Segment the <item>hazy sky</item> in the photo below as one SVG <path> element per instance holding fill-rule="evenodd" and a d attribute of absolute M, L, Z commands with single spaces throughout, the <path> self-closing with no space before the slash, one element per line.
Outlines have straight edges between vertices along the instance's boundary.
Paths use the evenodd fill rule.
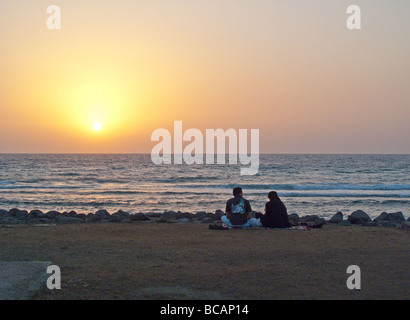
<path fill-rule="evenodd" d="M 185 128 L 260 129 L 261 151 L 267 153 L 410 153 L 410 1 L 406 0 L 245 0 L 177 0 L 171 1 L 145 0 L 59 0 L 0 0 L 0 152 L 150 152 L 155 143 L 150 141 L 151 133 L 158 128 L 172 129 L 174 120 L 182 120 Z M 346 27 L 346 8 L 352 4 L 360 5 L 362 12 L 362 31 L 349 31 Z M 62 13 L 62 30 L 48 30 L 46 26 L 46 7 L 51 4 L 60 5 Z M 92 130 L 93 122 L 101 122 L 102 130 L 98 132 Z"/>

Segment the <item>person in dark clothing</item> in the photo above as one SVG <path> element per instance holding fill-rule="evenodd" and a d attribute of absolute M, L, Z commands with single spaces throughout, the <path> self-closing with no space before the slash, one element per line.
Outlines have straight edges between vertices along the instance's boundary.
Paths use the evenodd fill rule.
<path fill-rule="evenodd" d="M 257 224 L 256 219 L 252 218 L 251 214 L 252 210 L 249 201 L 243 198 L 243 193 L 241 187 L 235 187 L 233 191 L 234 198 L 227 201 L 226 206 L 226 215 L 221 218 L 222 222 L 231 227 L 240 227 L 244 228 L 252 226 Z"/>
<path fill-rule="evenodd" d="M 267 228 L 286 228 L 290 227 L 287 211 L 286 207 L 279 197 L 275 191 L 271 191 L 268 195 L 270 201 L 266 203 L 265 208 L 265 214 L 260 216 L 260 220 L 263 226 Z"/>

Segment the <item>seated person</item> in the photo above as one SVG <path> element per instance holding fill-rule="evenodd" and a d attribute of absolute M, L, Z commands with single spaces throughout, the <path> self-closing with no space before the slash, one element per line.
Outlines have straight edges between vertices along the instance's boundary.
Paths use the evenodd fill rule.
<path fill-rule="evenodd" d="M 269 228 L 289 228 L 290 226 L 286 207 L 279 197 L 275 191 L 271 191 L 268 195 L 270 201 L 266 203 L 265 208 L 265 215 L 260 215 L 260 221 L 264 227 Z"/>
<path fill-rule="evenodd" d="M 243 193 L 241 187 L 235 187 L 233 191 L 234 198 L 227 201 L 226 208 L 226 215 L 221 218 L 222 222 L 229 227 L 244 228 L 252 226 L 261 226 L 259 219 L 253 219 L 251 214 L 252 210 L 249 201 L 243 198 Z"/>

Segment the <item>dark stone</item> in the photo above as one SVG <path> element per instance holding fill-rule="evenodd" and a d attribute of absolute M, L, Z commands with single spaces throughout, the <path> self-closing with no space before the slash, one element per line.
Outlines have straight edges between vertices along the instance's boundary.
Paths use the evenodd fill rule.
<path fill-rule="evenodd" d="M 160 213 L 152 212 L 154 213 L 146 213 L 145 215 L 151 218 L 160 218 L 162 214 Z"/>
<path fill-rule="evenodd" d="M 321 218 L 316 215 L 307 215 L 309 216 L 305 216 L 300 219 L 302 223 L 306 223 L 309 227 L 314 228 L 320 228 L 326 223 L 325 220 L 326 219 Z"/>
<path fill-rule="evenodd" d="M 410 222 L 410 217 L 406 220 L 409 222 Z"/>
<path fill-rule="evenodd" d="M 75 217 L 78 219 L 84 220 L 88 217 L 84 214 L 79 214 Z"/>
<path fill-rule="evenodd" d="M 403 221 L 405 221 L 405 219 L 402 212 L 390 213 L 383 212 L 383 213 L 379 215 L 376 219 L 373 220 L 376 222 L 387 221 L 391 221 L 395 222 L 400 223 Z"/>
<path fill-rule="evenodd" d="M 28 212 L 24 210 L 20 210 L 19 212 L 16 212 L 15 217 L 16 219 L 23 220 L 27 219 L 29 217 L 29 213 Z"/>
<path fill-rule="evenodd" d="M 300 222 L 300 218 L 299 215 L 294 213 L 295 214 L 292 214 L 288 215 L 288 217 L 289 221 Z"/>
<path fill-rule="evenodd" d="M 176 222 L 183 223 L 187 223 L 192 222 L 192 219 L 186 218 L 181 218 L 176 220 L 178 221 Z"/>
<path fill-rule="evenodd" d="M 353 224 L 357 224 L 361 225 L 364 223 L 373 221 L 370 218 L 367 213 L 361 210 L 356 210 L 358 211 L 354 211 L 351 215 L 348 216 L 348 220 Z"/>
<path fill-rule="evenodd" d="M 176 217 L 177 220 L 186 219 L 192 220 L 193 219 L 193 215 L 190 213 L 186 212 L 184 213 L 178 213 Z"/>
<path fill-rule="evenodd" d="M 344 220 L 341 222 L 337 224 L 340 226 L 352 226 L 351 222 L 348 220 Z"/>
<path fill-rule="evenodd" d="M 161 213 L 161 218 L 163 218 L 168 220 L 174 218 L 176 218 L 177 214 L 175 211 L 168 211 L 164 212 L 162 215 Z"/>
<path fill-rule="evenodd" d="M 72 217 L 63 216 L 59 216 L 55 218 L 58 223 L 65 224 L 76 224 L 81 223 L 81 219 L 76 218 Z"/>
<path fill-rule="evenodd" d="M 213 213 L 208 213 L 207 212 L 206 217 L 212 219 L 213 221 L 217 221 L 220 220 L 222 216 L 217 215 Z"/>
<path fill-rule="evenodd" d="M 110 216 L 110 221 L 113 222 L 120 222 L 128 219 L 130 215 L 130 214 L 124 211 L 120 210 Z"/>
<path fill-rule="evenodd" d="M 343 213 L 341 212 L 337 212 L 329 221 L 329 223 L 333 224 L 337 224 L 343 221 Z"/>
<path fill-rule="evenodd" d="M 9 212 L 5 210 L 1 209 L 0 210 L 0 217 L 7 217 L 9 214 Z"/>
<path fill-rule="evenodd" d="M 130 220 L 133 221 L 146 221 L 150 220 L 147 216 L 142 213 L 138 213 L 130 215 Z"/>
<path fill-rule="evenodd" d="M 0 217 L 0 223 L 1 225 L 10 224 L 15 224 L 19 222 L 20 221 L 14 218 L 16 217 L 9 217 L 11 216 L 3 217 L 4 216 Z"/>
<path fill-rule="evenodd" d="M 195 213 L 195 218 L 199 220 L 202 220 L 206 217 L 207 213 L 202 211 L 203 212 L 199 212 Z"/>
<path fill-rule="evenodd" d="M 294 213 L 295 214 L 292 214 L 288 215 L 289 222 L 291 226 L 297 226 L 300 221 L 300 219 L 299 215 Z"/>
<path fill-rule="evenodd" d="M 383 213 L 382 212 L 379 216 L 372 221 L 376 222 L 387 221 L 388 219 L 388 213 L 384 212 Z"/>
<path fill-rule="evenodd" d="M 24 210 L 16 209 L 18 208 L 14 208 L 10 210 L 9 209 L 8 215 L 12 217 L 16 217 L 18 215 L 23 216 L 23 215 L 27 217 L 29 215 L 28 211 Z"/>
<path fill-rule="evenodd" d="M 225 214 L 221 209 L 220 211 L 219 209 L 215 211 L 215 216 L 216 220 L 220 220 L 223 215 L 225 215 Z"/>
<path fill-rule="evenodd" d="M 90 213 L 89 213 L 86 218 L 86 221 L 92 223 L 103 221 L 101 220 L 103 219 L 99 216 L 94 215 L 96 214 Z"/>
<path fill-rule="evenodd" d="M 113 214 L 116 215 L 120 216 L 124 218 L 129 217 L 130 215 L 129 213 L 122 210 L 119 210 L 115 213 Z"/>
<path fill-rule="evenodd" d="M 63 215 L 59 212 L 55 211 L 50 211 L 46 213 L 45 216 L 46 217 L 50 219 L 54 219 L 58 216 L 59 216 Z"/>
<path fill-rule="evenodd" d="M 68 213 L 69 217 L 76 217 L 77 216 L 77 212 L 73 211 L 71 211 Z"/>
<path fill-rule="evenodd" d="M 37 218 L 39 219 L 31 220 L 32 223 L 36 223 L 39 224 L 37 223 L 44 224 L 49 224 L 53 222 L 52 219 L 46 218 Z"/>
<path fill-rule="evenodd" d="M 98 210 L 95 214 L 95 216 L 101 219 L 109 219 L 110 217 L 110 215 L 108 211 L 103 209 L 102 210 Z"/>
<path fill-rule="evenodd" d="M 116 213 L 117 214 L 113 214 L 110 218 L 110 222 L 116 223 L 121 222 L 123 221 L 124 217 Z"/>
<path fill-rule="evenodd" d="M 362 226 L 367 227 L 378 227 L 379 225 L 378 223 L 374 222 L 366 222 L 362 224 Z"/>
<path fill-rule="evenodd" d="M 33 210 L 31 211 L 30 211 L 29 215 L 29 219 L 44 218 L 45 216 L 45 215 L 42 211 L 38 210 Z"/>
<path fill-rule="evenodd" d="M 389 213 L 389 217 L 390 221 L 394 221 L 395 222 L 400 223 L 404 221 L 405 221 L 405 220 L 404 216 L 402 212 L 398 212 L 394 213 Z"/>

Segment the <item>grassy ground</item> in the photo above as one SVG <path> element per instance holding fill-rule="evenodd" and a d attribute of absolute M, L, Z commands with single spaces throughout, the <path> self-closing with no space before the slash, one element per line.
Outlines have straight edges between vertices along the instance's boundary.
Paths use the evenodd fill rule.
<path fill-rule="evenodd" d="M 5 261 L 37 260 L 50 261 L 59 266 L 62 272 L 62 290 L 45 291 L 39 299 L 96 299 L 192 298 L 285 299 L 410 299 L 410 232 L 399 229 L 327 226 L 323 229 L 307 231 L 269 230 L 243 230 L 215 231 L 209 230 L 207 225 L 193 223 L 182 224 L 134 223 L 130 224 L 101 224 L 61 225 L 50 227 L 32 227 L 0 228 L 0 260 Z M 346 268 L 352 264 L 360 266 L 362 275 L 362 291 L 349 291 L 346 286 Z"/>

